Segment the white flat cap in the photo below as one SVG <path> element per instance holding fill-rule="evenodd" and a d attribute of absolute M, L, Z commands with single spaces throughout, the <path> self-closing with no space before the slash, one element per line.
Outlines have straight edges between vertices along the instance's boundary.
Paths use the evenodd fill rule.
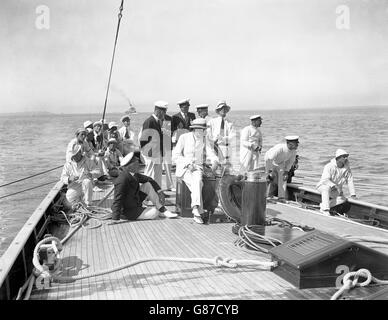
<path fill-rule="evenodd" d="M 202 118 L 197 118 L 193 120 L 191 126 L 190 124 L 190 128 L 195 129 L 206 129 L 207 127 L 206 120 Z"/>
<path fill-rule="evenodd" d="M 290 136 L 286 136 L 285 139 L 287 141 L 296 141 L 300 142 L 298 141 L 299 137 L 300 136 L 294 135 L 288 135 Z"/>
<path fill-rule="evenodd" d="M 90 126 L 93 126 L 93 122 L 89 120 L 88 120 L 84 122 L 83 125 L 85 129 Z"/>
<path fill-rule="evenodd" d="M 110 129 L 114 127 L 118 128 L 118 126 L 116 122 L 110 122 L 108 126 L 109 128 Z"/>
<path fill-rule="evenodd" d="M 130 121 L 130 119 L 129 115 L 125 115 L 121 117 L 120 120 L 122 123 L 125 119 L 129 119 Z"/>
<path fill-rule="evenodd" d="M 128 153 L 125 157 L 121 159 L 120 164 L 120 166 L 123 166 L 129 163 L 133 157 L 134 156 L 134 152 L 129 152 L 131 153 Z"/>
<path fill-rule="evenodd" d="M 158 102 L 157 100 L 154 104 L 154 106 L 159 108 L 166 109 L 167 109 L 168 103 L 168 102 L 160 100 Z"/>
<path fill-rule="evenodd" d="M 196 106 L 196 109 L 207 108 L 210 106 L 207 104 L 200 104 Z"/>
<path fill-rule="evenodd" d="M 102 122 L 101 121 L 97 121 L 93 123 L 93 127 L 98 126 L 96 125 L 102 126 Z"/>
<path fill-rule="evenodd" d="M 349 152 L 348 154 L 345 150 L 341 149 L 337 149 L 335 155 L 336 159 L 337 158 L 341 156 L 349 156 Z"/>
<path fill-rule="evenodd" d="M 183 99 L 177 102 L 178 105 L 189 104 L 190 99 Z"/>
<path fill-rule="evenodd" d="M 254 120 L 262 117 L 260 116 L 262 115 L 254 115 L 250 117 L 250 120 Z"/>

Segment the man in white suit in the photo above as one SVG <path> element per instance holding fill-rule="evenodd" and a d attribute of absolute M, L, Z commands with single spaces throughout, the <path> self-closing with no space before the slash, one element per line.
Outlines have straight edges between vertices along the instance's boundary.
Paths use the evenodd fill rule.
<path fill-rule="evenodd" d="M 259 128 L 261 126 L 262 120 L 261 115 L 255 115 L 250 117 L 251 125 L 244 127 L 241 132 L 240 143 L 240 171 L 244 172 L 257 169 L 259 168 L 259 156 L 262 149 L 262 144 L 263 140 L 262 138 L 262 134 Z"/>
<path fill-rule="evenodd" d="M 231 108 L 227 104 L 225 101 L 221 101 L 217 104 L 215 112 L 219 115 L 208 122 L 208 133 L 210 141 L 213 143 L 218 157 L 221 163 L 226 164 L 230 163 L 231 152 L 236 134 L 232 123 L 227 120 L 226 117 Z"/>
<path fill-rule="evenodd" d="M 210 169 L 214 172 L 218 165 L 218 159 L 206 135 L 206 119 L 199 118 L 194 120 L 190 126 L 192 131 L 181 135 L 178 140 L 177 144 L 173 151 L 173 159 L 176 163 L 176 177 L 182 178 L 189 189 L 191 193 L 191 202 L 194 221 L 201 224 L 203 223 L 201 216 L 203 212 L 202 191 L 203 184 L 202 180 L 203 172 Z"/>

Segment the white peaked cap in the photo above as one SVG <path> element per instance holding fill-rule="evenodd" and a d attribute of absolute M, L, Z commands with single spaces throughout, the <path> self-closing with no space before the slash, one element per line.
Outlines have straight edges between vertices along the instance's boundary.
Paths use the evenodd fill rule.
<path fill-rule="evenodd" d="M 157 100 L 154 104 L 154 106 L 160 108 L 167 109 L 168 103 L 168 102 L 160 100 L 158 102 Z"/>
<path fill-rule="evenodd" d="M 285 140 L 290 141 L 298 140 L 299 138 L 299 136 L 295 135 L 288 135 L 290 136 L 286 136 L 285 139 Z"/>
<path fill-rule="evenodd" d="M 262 115 L 254 115 L 250 117 L 250 120 L 254 120 L 262 117 L 260 116 Z"/>
<path fill-rule="evenodd" d="M 129 163 L 134 155 L 134 152 L 129 152 L 131 153 L 128 153 L 125 157 L 121 159 L 120 164 L 120 166 L 123 166 Z"/>

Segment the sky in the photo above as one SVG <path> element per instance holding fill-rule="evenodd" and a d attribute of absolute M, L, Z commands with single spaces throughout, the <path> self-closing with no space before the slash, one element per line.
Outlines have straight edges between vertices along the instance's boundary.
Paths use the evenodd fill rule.
<path fill-rule="evenodd" d="M 124 112 L 128 107 L 128 99 L 138 107 L 138 111 L 151 111 L 156 100 L 166 100 L 171 110 L 178 109 L 176 102 L 190 97 L 192 105 L 207 103 L 213 109 L 218 100 L 226 100 L 234 110 L 308 108 L 388 105 L 388 1 L 375 0 L 149 0 L 125 0 L 106 112 Z M 121 0 L 0 0 L 0 112 L 45 111 L 57 113 L 99 113 L 103 109 L 117 23 L 117 15 Z"/>

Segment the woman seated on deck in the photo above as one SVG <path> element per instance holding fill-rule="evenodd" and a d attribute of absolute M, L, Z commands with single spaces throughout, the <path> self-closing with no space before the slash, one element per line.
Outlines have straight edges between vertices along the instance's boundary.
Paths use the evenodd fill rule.
<path fill-rule="evenodd" d="M 120 162 L 123 158 L 123 156 L 119 149 L 117 149 L 117 140 L 113 138 L 112 138 L 108 140 L 108 147 L 106 151 L 105 152 L 104 160 L 108 171 L 108 174 L 112 177 L 116 177 L 119 175 L 119 171 Z"/>
<path fill-rule="evenodd" d="M 166 209 L 164 205 L 164 195 L 159 185 L 151 178 L 142 174 L 138 173 L 139 169 L 139 159 L 134 156 L 134 152 L 131 152 L 121 160 L 121 166 L 119 170 L 119 176 L 113 181 L 114 185 L 114 198 L 112 206 L 112 219 L 115 223 L 120 220 L 120 216 L 123 215 L 129 220 L 140 220 L 155 219 L 159 217 L 175 218 L 179 215 L 175 214 Z M 144 208 L 142 204 L 146 197 L 156 206 Z"/>
<path fill-rule="evenodd" d="M 84 202 L 88 206 L 92 204 L 93 188 L 93 179 L 98 178 L 103 174 L 94 161 L 84 156 L 80 145 L 75 145 L 71 152 L 70 160 L 66 162 L 63 168 L 61 176 L 61 181 L 67 185 L 66 199 L 70 204 L 72 208 L 79 202 Z"/>

